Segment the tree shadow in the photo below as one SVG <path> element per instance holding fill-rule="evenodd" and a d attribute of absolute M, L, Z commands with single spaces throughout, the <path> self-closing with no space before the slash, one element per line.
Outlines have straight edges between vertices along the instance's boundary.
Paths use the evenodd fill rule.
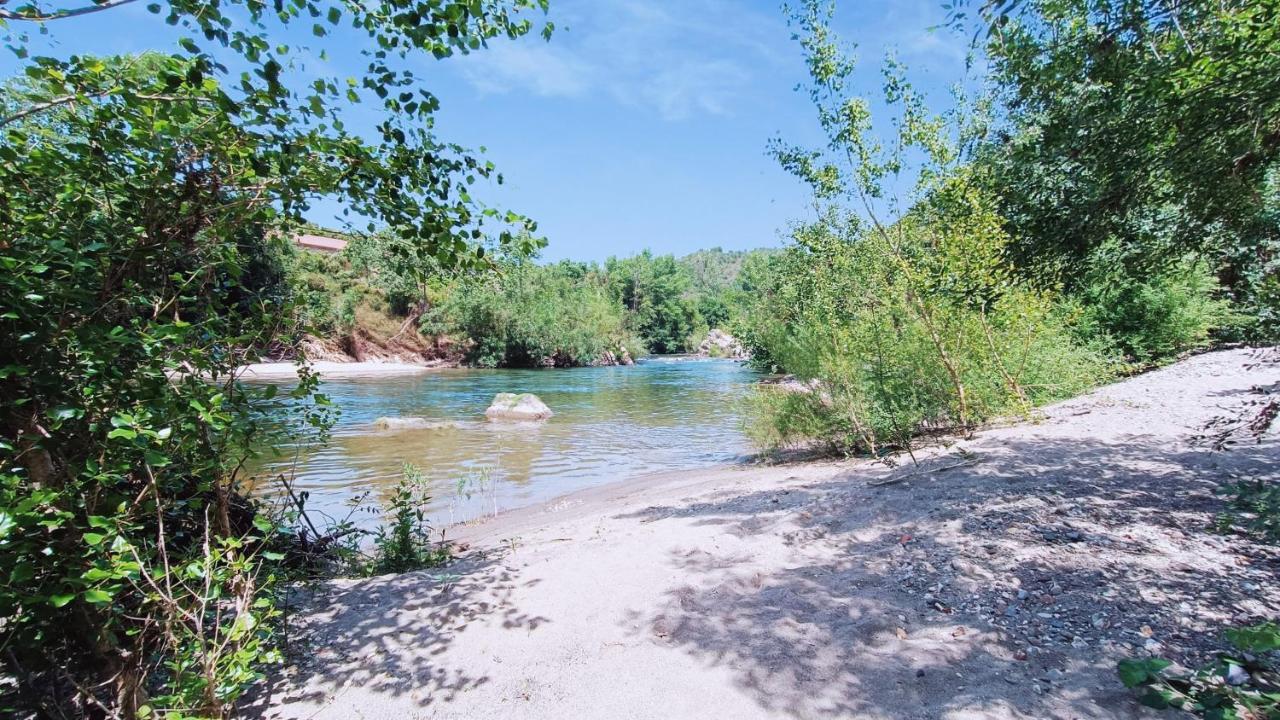
<path fill-rule="evenodd" d="M 627 619 L 653 642 L 678 649 L 731 674 L 738 686 L 766 711 L 796 717 L 906 717 L 1117 718 L 1145 716 L 1113 673 L 1117 659 L 1153 652 L 1191 665 L 1223 648 L 1219 630 L 1228 625 L 1280 617 L 1280 554 L 1243 536 L 1215 534 L 1211 528 L 1224 503 L 1213 491 L 1235 478 L 1280 478 L 1280 459 L 1275 441 L 1216 454 L 1164 438 L 1130 435 L 1111 442 L 1059 437 L 1012 439 L 992 435 L 971 444 L 973 463 L 957 467 L 955 455 L 895 469 L 866 467 L 830 480 L 685 504 L 656 506 L 622 516 L 652 523 L 680 517 L 740 537 L 774 534 L 789 553 L 782 570 L 693 547 L 672 553 L 670 563 L 692 582 L 669 590 L 662 606 L 635 612 Z"/>
<path fill-rule="evenodd" d="M 358 687 L 365 693 L 409 698 L 426 709 L 449 703 L 461 694 L 489 683 L 489 676 L 475 668 L 447 667 L 436 661 L 469 624 L 481 620 L 512 630 L 532 631 L 549 621 L 520 612 L 510 600 L 517 588 L 533 586 L 537 581 L 521 581 L 517 573 L 501 564 L 499 553 L 476 551 L 444 568 L 359 580 L 331 581 L 301 594 L 283 671 L 275 673 L 240 704 L 238 716 L 264 719 L 296 714 L 296 710 L 281 712 L 290 706 L 307 705 L 319 712 L 349 688 Z"/>

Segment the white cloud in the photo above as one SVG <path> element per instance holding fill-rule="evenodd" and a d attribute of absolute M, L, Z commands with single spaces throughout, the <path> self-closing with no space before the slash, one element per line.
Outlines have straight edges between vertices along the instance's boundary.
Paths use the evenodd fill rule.
<path fill-rule="evenodd" d="M 933 56 L 948 61 L 962 61 L 966 59 L 968 51 L 965 41 L 954 32 L 944 29 L 930 29 L 919 32 L 905 42 L 905 50 L 912 55 L 919 56 Z"/>
<path fill-rule="evenodd" d="M 946 15 L 943 7 L 935 0 L 898 0 L 888 4 L 889 11 L 884 15 L 883 21 L 886 26 L 885 45 L 900 49 L 906 59 L 913 59 L 926 67 L 937 64 L 945 66 L 966 60 L 968 52 L 967 38 L 963 34 L 945 27 Z"/>
<path fill-rule="evenodd" d="M 523 89 L 545 97 L 575 97 L 584 94 L 591 85 L 592 68 L 576 56 L 563 48 L 534 40 L 527 40 L 523 42 L 497 44 L 469 58 L 462 71 L 465 78 L 479 91 L 489 93 L 503 93 Z"/>
<path fill-rule="evenodd" d="M 580 97 L 598 92 L 626 105 L 643 108 L 671 121 L 701 114 L 733 114 L 751 88 L 751 66 L 774 65 L 784 60 L 775 48 L 787 38 L 780 13 L 752 10 L 733 0 L 682 0 L 665 5 L 651 0 L 558 0 L 552 7 L 557 30 L 549 44 L 527 37 L 514 42 L 495 43 L 488 50 L 468 57 L 461 63 L 463 77 L 479 91 L 491 93 L 528 92 L 547 97 Z"/>
<path fill-rule="evenodd" d="M 530 36 L 513 42 L 495 41 L 488 50 L 460 59 L 463 76 L 477 90 L 487 93 L 521 93 L 564 98 L 603 97 L 674 122 L 700 115 L 731 115 L 753 105 L 754 77 L 794 71 L 796 80 L 804 78 L 799 49 L 791 41 L 784 14 L 772 1 L 716 0 L 554 0 L 550 17 L 558 28 L 549 43 Z M 845 40 L 859 41 L 872 64 L 863 69 L 870 73 L 885 50 L 895 49 L 911 70 L 919 72 L 949 71 L 964 64 L 967 52 L 966 38 L 940 27 L 946 15 L 936 0 L 885 0 L 881 2 L 840 5 L 836 29 Z"/>
<path fill-rule="evenodd" d="M 637 99 L 656 108 L 663 117 L 669 120 L 677 120 L 699 113 L 725 115 L 730 113 L 734 102 L 749 83 L 750 74 L 738 64 L 722 60 L 684 62 L 677 66 L 660 69 L 638 89 Z"/>

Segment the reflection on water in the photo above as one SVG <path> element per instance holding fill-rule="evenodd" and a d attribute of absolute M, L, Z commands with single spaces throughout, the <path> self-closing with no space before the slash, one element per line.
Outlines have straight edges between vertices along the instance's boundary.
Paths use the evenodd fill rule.
<path fill-rule="evenodd" d="M 338 515 L 344 501 L 369 489 L 377 496 L 397 481 L 403 462 L 415 463 L 432 483 L 436 500 L 431 514 L 438 522 L 475 516 L 481 507 L 492 507 L 493 497 L 476 486 L 483 475 L 493 480 L 500 508 L 529 504 L 579 489 L 654 471 L 711 465 L 730 461 L 749 451 L 737 413 L 738 401 L 756 377 L 751 370 L 730 361 L 652 359 L 634 366 L 556 370 L 449 370 L 410 376 L 328 380 L 323 389 L 343 412 L 328 446 L 300 453 L 296 474 L 296 488 L 310 492 L 310 506 Z M 536 424 L 486 422 L 482 413 L 497 392 L 535 392 L 556 414 L 551 420 Z M 421 417 L 437 422 L 427 429 L 377 430 L 373 421 L 383 417 Z M 290 472 L 291 459 L 264 463 L 258 473 Z M 458 480 L 472 479 L 468 491 L 458 492 Z"/>

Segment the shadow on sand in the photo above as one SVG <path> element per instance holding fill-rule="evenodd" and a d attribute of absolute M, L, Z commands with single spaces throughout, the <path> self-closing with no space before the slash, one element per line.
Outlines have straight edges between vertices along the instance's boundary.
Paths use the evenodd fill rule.
<path fill-rule="evenodd" d="M 504 629 L 532 631 L 548 621 L 521 613 L 508 599 L 517 588 L 532 586 L 536 581 L 522 582 L 515 572 L 501 565 L 496 553 L 475 552 L 445 568 L 328 584 L 327 591 L 301 600 L 300 614 L 305 617 L 292 638 L 284 672 L 275 675 L 240 706 L 240 717 L 273 718 L 272 703 L 302 703 L 322 707 L 337 700 L 347 687 L 359 687 L 382 695 L 411 698 L 414 704 L 427 709 L 451 702 L 459 694 L 478 688 L 490 680 L 483 668 L 446 667 L 435 660 L 452 644 L 456 633 L 480 618 L 500 622 Z"/>
<path fill-rule="evenodd" d="M 689 583 L 667 591 L 665 606 L 628 618 L 659 642 L 731 673 L 739 687 L 772 715 L 811 718 L 1104 718 L 1145 717 L 1114 676 L 1114 662 L 1149 647 L 1163 655 L 1194 663 L 1219 647 L 1222 625 L 1280 617 L 1280 554 L 1243 538 L 1213 534 L 1209 526 L 1224 504 L 1213 492 L 1231 478 L 1280 477 L 1280 459 L 1274 442 L 1215 454 L 1148 437 L 1133 436 L 1111 443 L 1052 438 L 980 442 L 973 465 L 942 471 L 955 456 L 927 460 L 921 467 L 856 473 L 791 489 L 734 495 L 721 501 L 659 506 L 621 516 L 652 523 L 680 517 L 743 538 L 774 532 L 802 561 L 775 573 L 743 572 L 752 559 L 691 548 L 672 553 L 670 562 Z M 867 480 L 914 472 L 906 482 L 868 488 Z"/>

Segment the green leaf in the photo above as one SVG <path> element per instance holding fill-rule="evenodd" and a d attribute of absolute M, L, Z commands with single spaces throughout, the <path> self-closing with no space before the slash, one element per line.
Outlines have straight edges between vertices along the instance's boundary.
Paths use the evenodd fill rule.
<path fill-rule="evenodd" d="M 126 428 L 117 428 L 108 433 L 107 437 L 110 439 L 123 438 L 129 440 L 135 439 L 137 435 L 136 431 Z"/>
<path fill-rule="evenodd" d="M 105 604 L 110 602 L 113 596 L 111 593 L 101 589 L 91 589 L 84 592 L 84 597 L 87 602 L 94 604 Z"/>
<path fill-rule="evenodd" d="M 1159 673 L 1171 665 L 1170 661 L 1159 658 L 1124 659 L 1118 663 L 1117 670 L 1122 683 L 1127 687 L 1132 688 L 1137 687 L 1159 677 Z"/>
<path fill-rule="evenodd" d="M 84 533 L 83 538 L 88 545 L 93 546 L 97 546 L 105 539 L 105 535 L 98 533 Z"/>
<path fill-rule="evenodd" d="M 49 597 L 49 603 L 56 608 L 60 608 L 66 605 L 75 598 L 75 594 L 56 594 Z"/>
<path fill-rule="evenodd" d="M 55 410 L 51 415 L 51 417 L 56 420 L 65 420 L 73 418 L 83 417 L 84 411 L 78 408 L 65 407 Z"/>
<path fill-rule="evenodd" d="M 1264 623 L 1258 625 L 1227 630 L 1225 634 L 1228 640 L 1236 647 L 1242 650 L 1257 653 L 1265 653 L 1280 650 L 1280 624 L 1274 623 Z"/>
<path fill-rule="evenodd" d="M 144 452 L 145 461 L 150 465 L 157 468 L 166 466 L 172 463 L 171 462 L 170 458 L 161 453 L 149 449 Z"/>
<path fill-rule="evenodd" d="M 1138 701 L 1142 705 L 1159 710 L 1169 709 L 1170 704 L 1165 695 L 1153 689 L 1141 695 Z"/>

